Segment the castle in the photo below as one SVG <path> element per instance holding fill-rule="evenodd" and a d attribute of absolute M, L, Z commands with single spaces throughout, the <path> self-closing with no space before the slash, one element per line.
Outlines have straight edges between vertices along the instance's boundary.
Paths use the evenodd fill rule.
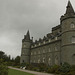
<path fill-rule="evenodd" d="M 44 63 L 48 65 L 53 65 L 55 64 L 60 65 L 64 63 L 65 62 L 66 62 L 72 65 L 75 65 L 75 13 L 70 1 L 68 1 L 68 4 L 66 8 L 66 12 L 62 17 L 61 15 L 60 21 L 60 25 L 57 26 L 52 28 L 52 33 L 50 33 L 45 36 L 44 37 L 43 39 L 39 38 L 38 42 L 37 39 L 34 43 L 33 40 L 34 39 L 30 39 L 30 35 L 29 30 L 27 33 L 24 37 L 23 41 L 22 39 L 22 43 L 21 58 L 20 63 Z"/>

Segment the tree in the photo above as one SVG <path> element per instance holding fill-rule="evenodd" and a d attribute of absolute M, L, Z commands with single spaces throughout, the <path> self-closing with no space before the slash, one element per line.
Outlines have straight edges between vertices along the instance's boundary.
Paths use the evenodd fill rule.
<path fill-rule="evenodd" d="M 8 70 L 7 63 L 5 61 L 4 63 L 2 59 L 0 59 L 0 75 L 8 75 Z"/>
<path fill-rule="evenodd" d="M 0 51 L 0 59 L 3 59 L 3 61 L 9 61 L 9 57 L 2 51 Z"/>
<path fill-rule="evenodd" d="M 18 56 L 14 59 L 16 60 L 14 61 L 16 66 L 20 65 L 20 56 Z"/>

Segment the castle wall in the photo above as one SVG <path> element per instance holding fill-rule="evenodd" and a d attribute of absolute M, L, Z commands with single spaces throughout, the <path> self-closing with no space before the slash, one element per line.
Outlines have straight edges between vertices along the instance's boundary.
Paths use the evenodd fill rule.
<path fill-rule="evenodd" d="M 58 41 L 51 42 L 47 44 L 45 44 L 41 46 L 35 47 L 31 49 L 31 57 L 30 55 L 31 59 L 30 57 L 30 63 L 44 63 L 48 65 L 52 65 L 56 64 L 60 65 L 60 54 L 61 46 L 60 48 L 61 42 L 61 40 L 56 40 Z"/>

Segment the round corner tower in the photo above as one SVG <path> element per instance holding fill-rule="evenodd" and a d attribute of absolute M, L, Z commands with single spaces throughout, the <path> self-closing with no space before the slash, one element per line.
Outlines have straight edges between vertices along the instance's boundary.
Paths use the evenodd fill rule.
<path fill-rule="evenodd" d="M 28 31 L 26 35 L 25 35 L 23 40 L 22 41 L 22 45 L 21 56 L 20 63 L 30 63 L 30 49 L 31 43 L 29 31 Z"/>
<path fill-rule="evenodd" d="M 62 63 L 66 62 L 72 65 L 75 65 L 75 13 L 71 4 L 69 0 L 68 3 L 66 10 L 66 12 L 63 17 L 62 15 L 60 21 L 61 19 L 61 25 L 62 35 L 61 36 L 62 40 L 61 45 L 62 45 L 61 50 L 61 61 Z"/>

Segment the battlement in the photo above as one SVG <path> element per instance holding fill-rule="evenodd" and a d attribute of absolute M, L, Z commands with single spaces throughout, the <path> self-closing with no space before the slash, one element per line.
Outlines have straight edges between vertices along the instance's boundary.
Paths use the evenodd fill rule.
<path fill-rule="evenodd" d="M 34 40 L 36 41 L 32 43 L 31 48 L 34 48 L 44 45 L 54 42 L 55 42 L 61 39 L 61 32 L 59 32 L 55 35 L 52 33 L 50 33 L 43 37 L 43 39 L 39 38 L 39 40 Z"/>

